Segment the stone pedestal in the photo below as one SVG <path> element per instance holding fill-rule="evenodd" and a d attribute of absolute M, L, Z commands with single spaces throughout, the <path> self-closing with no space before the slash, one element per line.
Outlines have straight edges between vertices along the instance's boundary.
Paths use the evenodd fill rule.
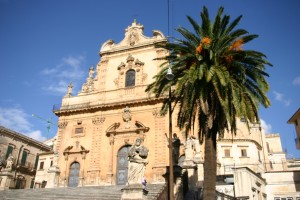
<path fill-rule="evenodd" d="M 5 169 L 1 171 L 0 177 L 1 181 L 0 190 L 5 190 L 11 188 L 15 187 L 14 186 L 14 178 L 13 180 L 14 174 L 9 170 L 5 170 Z"/>
<path fill-rule="evenodd" d="M 203 186 L 204 176 L 204 166 L 203 161 L 198 163 L 197 164 L 197 169 L 198 181 L 197 179 L 198 183 L 198 186 L 201 187 Z"/>
<path fill-rule="evenodd" d="M 59 187 L 59 177 L 60 171 L 58 167 L 56 166 L 51 166 L 48 170 L 48 180 L 49 180 L 51 181 L 47 182 L 46 188 L 52 188 Z"/>
<path fill-rule="evenodd" d="M 193 162 L 191 165 L 187 165 L 185 162 L 184 165 L 181 167 L 186 170 L 188 175 L 188 186 L 189 190 L 195 190 L 197 187 L 198 175 L 197 171 L 197 167 Z"/>
<path fill-rule="evenodd" d="M 134 185 L 129 185 L 124 188 L 121 190 L 122 192 L 121 200 L 146 200 L 147 198 L 148 191 L 143 188 L 143 185 L 139 184 L 132 184 Z"/>

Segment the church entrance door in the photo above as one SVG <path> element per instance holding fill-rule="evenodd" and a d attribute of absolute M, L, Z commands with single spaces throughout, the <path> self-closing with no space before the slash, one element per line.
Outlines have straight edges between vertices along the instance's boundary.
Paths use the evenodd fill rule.
<path fill-rule="evenodd" d="M 117 160 L 117 181 L 117 185 L 125 185 L 127 183 L 128 169 L 128 153 L 131 146 L 124 146 L 118 151 Z"/>
<path fill-rule="evenodd" d="M 69 173 L 69 177 L 68 186 L 71 187 L 77 187 L 79 183 L 79 178 L 80 164 L 77 162 L 73 162 L 70 167 Z"/>

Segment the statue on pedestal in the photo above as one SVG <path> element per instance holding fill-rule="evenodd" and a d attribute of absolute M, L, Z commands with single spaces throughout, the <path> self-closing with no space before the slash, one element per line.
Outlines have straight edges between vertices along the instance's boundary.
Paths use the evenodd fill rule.
<path fill-rule="evenodd" d="M 178 138 L 176 133 L 174 133 L 173 136 L 172 140 L 173 144 L 173 162 L 176 164 L 178 164 L 178 161 L 180 153 L 180 147 L 181 143 L 179 138 Z"/>
<path fill-rule="evenodd" d="M 142 139 L 138 138 L 135 143 L 130 149 L 128 155 L 129 164 L 128 167 L 128 181 L 129 185 L 134 184 L 141 184 L 142 181 L 144 177 L 145 168 L 148 162 L 147 160 L 148 152 L 149 150 L 145 147 L 141 145 Z"/>
<path fill-rule="evenodd" d="M 6 162 L 6 168 L 4 168 L 8 171 L 11 171 L 12 170 L 13 162 L 14 157 L 10 154 L 7 159 Z"/>

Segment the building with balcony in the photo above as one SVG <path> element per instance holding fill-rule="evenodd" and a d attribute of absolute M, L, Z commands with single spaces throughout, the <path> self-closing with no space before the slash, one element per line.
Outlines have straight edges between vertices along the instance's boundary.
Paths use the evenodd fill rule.
<path fill-rule="evenodd" d="M 34 178 L 35 176 L 39 158 L 39 154 L 52 151 L 52 148 L 42 143 L 24 135 L 11 130 L 4 127 L 0 125 L 0 154 L 1 160 L 0 183 L 0 189 L 15 189 L 32 188 L 34 184 Z"/>
<path fill-rule="evenodd" d="M 296 147 L 298 149 L 300 149 L 300 124 L 299 126 L 300 122 L 300 108 L 299 108 L 288 121 L 288 124 L 294 124 L 295 128 L 296 134 L 297 135 L 295 139 Z"/>

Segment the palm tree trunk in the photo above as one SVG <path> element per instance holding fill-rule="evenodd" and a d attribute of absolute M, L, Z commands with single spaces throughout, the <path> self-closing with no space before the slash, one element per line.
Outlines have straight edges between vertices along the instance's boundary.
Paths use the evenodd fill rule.
<path fill-rule="evenodd" d="M 203 187 L 204 191 L 203 196 L 204 200 L 211 200 L 215 199 L 216 195 L 216 147 L 215 143 L 216 141 L 214 136 L 211 136 L 214 134 L 210 134 L 212 135 L 209 137 L 205 137 L 204 166 L 204 182 Z"/>

